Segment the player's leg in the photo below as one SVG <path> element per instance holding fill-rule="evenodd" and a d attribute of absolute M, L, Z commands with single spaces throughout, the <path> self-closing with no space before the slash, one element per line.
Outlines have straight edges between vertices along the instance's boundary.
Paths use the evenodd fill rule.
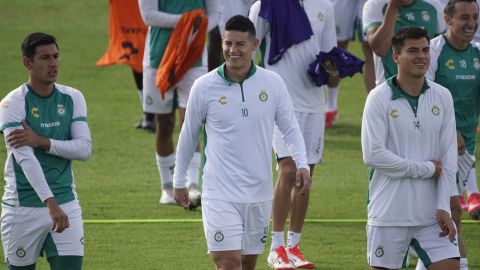
<path fill-rule="evenodd" d="M 428 270 L 442 270 L 446 269 L 453 270 L 459 269 L 459 259 L 460 255 L 457 240 L 451 241 L 446 237 L 438 237 L 438 233 L 441 229 L 437 223 L 426 226 L 416 227 L 411 244 L 411 245 L 416 251 L 420 259 Z"/>
<path fill-rule="evenodd" d="M 195 67 L 191 68 L 177 84 L 178 93 L 179 107 L 180 127 L 183 126 L 185 115 L 186 108 L 188 101 L 189 94 L 195 80 L 204 75 L 207 71 L 206 67 L 200 66 L 202 67 Z M 200 170 L 201 162 L 200 145 L 198 142 L 196 150 L 188 167 L 186 176 L 187 180 L 187 188 L 189 192 L 189 196 L 191 201 L 199 202 L 200 195 L 199 188 Z"/>
<path fill-rule="evenodd" d="M 254 270 L 255 268 L 258 256 L 259 255 L 243 255 L 242 254 L 241 259 L 242 270 Z"/>
<path fill-rule="evenodd" d="M 35 269 L 37 259 L 46 238 L 52 227 L 52 222 L 48 212 L 47 208 L 25 207 L 20 207 L 2 203 L 1 227 L 2 243 L 5 261 L 8 269 Z"/>
<path fill-rule="evenodd" d="M 473 219 L 478 220 L 480 217 L 480 194 L 478 189 L 476 168 L 474 167 L 473 167 L 469 174 L 466 187 L 468 197 L 467 201 L 468 207 L 468 213 L 471 217 Z"/>
<path fill-rule="evenodd" d="M 209 253 L 217 269 L 241 269 L 241 255 L 243 228 L 243 223 L 241 215 L 236 204 L 224 201 L 207 199 L 203 198 L 202 201 L 202 218 L 205 236 Z"/>
<path fill-rule="evenodd" d="M 135 128 L 139 128 L 146 129 L 146 130 L 154 132 L 155 130 L 155 115 L 151 113 L 143 112 L 143 116 L 140 120 L 135 126 Z M 133 68 L 132 71 L 136 87 L 137 87 L 137 93 L 139 97 L 141 105 L 143 109 L 143 73 L 141 72 L 136 72 Z"/>
<path fill-rule="evenodd" d="M 82 212 L 79 204 L 77 200 L 59 206 L 68 215 L 69 219 L 70 227 L 66 229 L 61 233 L 55 233 L 53 232 L 48 235 L 43 248 L 46 254 L 46 256 L 52 270 L 61 270 L 65 269 L 74 270 L 81 270 L 83 261 L 84 251 L 84 234 L 82 216 Z"/>
<path fill-rule="evenodd" d="M 220 31 L 218 26 L 217 26 L 211 30 L 208 34 L 208 43 L 207 47 L 208 53 L 208 71 L 210 71 L 216 68 L 221 65 L 224 61 L 222 52 L 221 35 Z"/>
<path fill-rule="evenodd" d="M 159 171 L 162 193 L 160 200 L 160 204 L 175 204 L 175 201 L 173 197 L 173 171 L 175 163 L 175 156 L 173 142 L 173 134 L 175 119 L 174 109 L 176 95 L 174 89 L 167 91 L 163 100 L 156 85 L 155 80 L 157 69 L 148 67 L 144 67 L 143 80 L 144 91 L 143 98 L 143 106 L 145 112 L 154 113 L 156 118 L 156 163 Z"/>

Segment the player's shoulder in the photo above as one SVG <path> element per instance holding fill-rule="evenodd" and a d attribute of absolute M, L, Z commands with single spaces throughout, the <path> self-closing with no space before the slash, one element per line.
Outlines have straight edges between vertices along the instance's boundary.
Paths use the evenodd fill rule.
<path fill-rule="evenodd" d="M 450 91 L 445 87 L 429 79 L 426 79 L 426 81 L 430 89 L 432 90 L 431 93 L 438 96 L 442 99 L 443 99 L 447 98 L 452 99 L 452 97 Z"/>
<path fill-rule="evenodd" d="M 309 0 L 311 1 L 306 1 L 303 3 L 306 10 L 313 10 L 317 12 L 329 12 L 334 10 L 333 5 L 333 3 L 329 0 L 319 0 L 313 1 Z"/>
<path fill-rule="evenodd" d="M 283 81 L 282 77 L 277 73 L 271 70 L 269 70 L 259 66 L 256 66 L 256 69 L 255 76 L 261 80 L 265 82 L 277 84 L 278 83 L 282 83 Z"/>
<path fill-rule="evenodd" d="M 1 104 L 3 105 L 7 104 L 6 103 L 19 105 L 18 103 L 26 102 L 25 101 L 25 96 L 28 91 L 29 91 L 27 86 L 24 84 L 23 84 L 11 91 L 2 99 Z"/>
<path fill-rule="evenodd" d="M 430 40 L 430 50 L 434 52 L 440 51 L 445 45 L 446 44 L 445 39 L 445 38 L 443 35 L 439 35 Z"/>
<path fill-rule="evenodd" d="M 414 3 L 419 6 L 421 5 L 425 6 L 430 7 L 439 11 L 443 13 L 443 7 L 441 2 L 437 0 L 418 0 Z"/>
<path fill-rule="evenodd" d="M 65 85 L 61 84 L 55 83 L 55 88 L 62 94 L 70 96 L 74 102 L 81 102 L 85 100 L 82 92 L 79 90 L 70 86 Z"/>

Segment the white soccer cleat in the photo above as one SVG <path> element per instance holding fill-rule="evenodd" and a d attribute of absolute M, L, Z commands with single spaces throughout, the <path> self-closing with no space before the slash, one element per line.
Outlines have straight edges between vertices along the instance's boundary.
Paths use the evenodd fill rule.
<path fill-rule="evenodd" d="M 292 248 L 287 248 L 286 252 L 289 259 L 292 265 L 296 268 L 309 269 L 313 269 L 315 268 L 315 264 L 304 259 L 303 255 L 299 248 L 299 243 Z"/>
<path fill-rule="evenodd" d="M 160 198 L 159 203 L 165 205 L 172 205 L 176 204 L 175 200 L 173 196 L 173 192 L 172 189 L 167 189 L 169 190 L 163 190 Z"/>
<path fill-rule="evenodd" d="M 275 250 L 270 252 L 267 261 L 268 266 L 276 270 L 293 270 L 296 268 L 290 262 L 286 251 L 284 246 L 280 246 L 275 249 Z"/>

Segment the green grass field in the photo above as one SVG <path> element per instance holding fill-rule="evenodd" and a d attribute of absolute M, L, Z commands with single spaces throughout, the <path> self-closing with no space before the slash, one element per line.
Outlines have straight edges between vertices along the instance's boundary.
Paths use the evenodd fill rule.
<path fill-rule="evenodd" d="M 141 110 L 131 72 L 127 66 L 122 65 L 100 68 L 95 66 L 95 62 L 106 50 L 108 42 L 108 1 L 88 0 L 78 1 L 56 0 L 48 1 L 16 0 L 3 2 L 0 6 L 0 75 L 0 93 L 1 97 L 27 80 L 27 73 L 21 63 L 20 44 L 26 34 L 36 31 L 45 31 L 58 37 L 61 55 L 61 68 L 59 82 L 82 90 L 86 98 L 89 111 L 88 117 L 94 143 L 94 153 L 88 162 L 74 162 L 76 181 L 85 220 L 85 250 L 84 269 L 102 270 L 109 269 L 214 269 L 206 250 L 201 221 L 201 211 L 185 211 L 175 206 L 159 206 L 159 179 L 154 156 L 154 136 L 150 133 L 133 129 L 133 124 L 140 118 Z M 317 263 L 319 269 L 367 269 L 365 225 L 366 211 L 367 167 L 362 163 L 360 140 L 360 129 L 361 117 L 366 94 L 361 76 L 356 76 L 342 81 L 342 89 L 340 95 L 340 118 L 334 127 L 326 131 L 324 162 L 316 168 L 307 217 L 309 221 L 305 224 L 302 245 L 307 258 Z M 469 256 L 470 269 L 480 269 L 480 223 L 465 223 L 463 229 Z M 266 254 L 259 257 L 257 269 L 266 269 Z M 5 146 L 0 143 L 0 164 L 5 162 Z M 358 43 L 351 43 L 351 50 L 357 55 L 361 55 Z M 49 269 L 42 258 L 36 269 Z M 108 220 L 128 220 L 114 224 Z M 5 265 L 0 264 L 0 269 L 5 269 Z M 150 221 L 159 219 L 166 222 Z"/>

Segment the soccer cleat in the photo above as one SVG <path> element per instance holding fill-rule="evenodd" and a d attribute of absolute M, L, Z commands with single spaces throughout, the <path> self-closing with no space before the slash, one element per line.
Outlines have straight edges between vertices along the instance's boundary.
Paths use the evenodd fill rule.
<path fill-rule="evenodd" d="M 336 120 L 337 118 L 337 110 L 333 111 L 330 111 L 326 112 L 325 117 L 325 128 L 330 128 Z"/>
<path fill-rule="evenodd" d="M 170 188 L 169 190 L 163 190 L 161 196 L 160 200 L 159 201 L 160 204 L 168 205 L 172 205 L 176 204 L 175 200 L 173 196 L 173 192 Z"/>
<path fill-rule="evenodd" d="M 284 246 L 283 245 L 278 247 L 275 250 L 270 252 L 268 256 L 267 261 L 268 266 L 276 270 L 294 270 L 295 268 L 293 264 L 292 265 L 290 261 Z"/>
<path fill-rule="evenodd" d="M 143 117 L 139 120 L 140 121 L 133 126 L 137 129 L 143 129 L 147 131 L 154 132 L 155 132 L 156 128 L 155 123 L 154 121 L 150 121 L 146 120 L 146 117 Z"/>
<path fill-rule="evenodd" d="M 290 261 L 294 266 L 296 268 L 309 269 L 313 269 L 315 268 L 315 264 L 304 259 L 303 255 L 299 248 L 299 243 L 292 248 L 287 248 L 287 254 Z"/>
<path fill-rule="evenodd" d="M 477 129 L 477 133 L 480 133 L 480 127 L 478 128 Z"/>
<path fill-rule="evenodd" d="M 472 219 L 477 220 L 480 218 L 480 193 L 473 193 L 468 196 L 468 213 Z"/>
<path fill-rule="evenodd" d="M 462 211 L 468 211 L 468 204 L 467 204 L 463 195 L 460 195 L 460 204 Z"/>

